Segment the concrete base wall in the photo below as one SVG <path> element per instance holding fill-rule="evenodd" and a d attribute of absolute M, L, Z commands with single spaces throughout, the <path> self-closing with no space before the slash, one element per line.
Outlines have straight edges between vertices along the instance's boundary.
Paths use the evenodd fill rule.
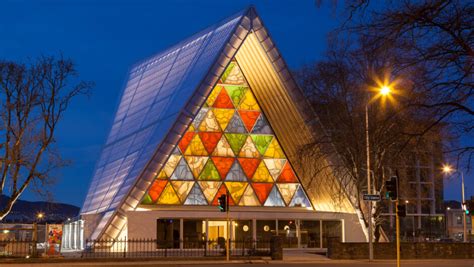
<path fill-rule="evenodd" d="M 468 243 L 401 243 L 401 259 L 470 259 L 474 258 L 474 244 Z M 335 241 L 329 242 L 328 251 L 328 257 L 332 259 L 368 259 L 369 255 L 368 250 L 368 243 L 343 243 Z M 396 243 L 374 243 L 374 259 L 396 259 Z"/>

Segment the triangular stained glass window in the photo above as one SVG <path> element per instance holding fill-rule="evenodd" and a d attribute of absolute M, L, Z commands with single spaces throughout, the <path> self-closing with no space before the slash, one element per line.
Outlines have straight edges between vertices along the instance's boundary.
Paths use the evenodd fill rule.
<path fill-rule="evenodd" d="M 217 205 L 217 197 L 227 192 L 231 195 L 230 203 L 242 206 L 310 207 L 310 203 L 263 112 L 237 63 L 233 60 L 214 88 L 180 140 L 162 169 L 158 170 L 154 181 L 143 199 L 141 204 L 154 205 Z"/>

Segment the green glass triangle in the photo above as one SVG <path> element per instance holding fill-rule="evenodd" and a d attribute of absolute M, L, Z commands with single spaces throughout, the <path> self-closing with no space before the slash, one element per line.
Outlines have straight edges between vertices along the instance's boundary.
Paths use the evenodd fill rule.
<path fill-rule="evenodd" d="M 239 107 L 238 106 L 245 93 L 247 89 L 247 87 L 245 87 L 237 85 L 226 85 L 225 88 L 233 103 L 235 107 Z"/>
<path fill-rule="evenodd" d="M 247 136 L 246 134 L 241 134 L 225 133 L 225 136 L 229 143 L 235 155 L 238 155 L 242 147 L 246 140 Z"/>
<path fill-rule="evenodd" d="M 147 205 L 154 203 L 153 202 L 149 194 L 146 194 L 146 195 L 142 201 L 141 205 L 142 204 Z"/>
<path fill-rule="evenodd" d="M 225 70 L 221 77 L 221 81 L 225 83 L 226 80 L 228 76 L 232 70 L 235 65 L 235 62 L 231 62 Z"/>
<path fill-rule="evenodd" d="M 269 135 L 256 135 L 252 134 L 251 137 L 256 147 L 260 153 L 261 154 L 263 155 L 267 149 L 272 140 L 273 136 Z"/>
<path fill-rule="evenodd" d="M 220 181 L 221 179 L 218 171 L 212 160 L 208 160 L 203 170 L 198 178 L 200 180 L 207 180 Z"/>

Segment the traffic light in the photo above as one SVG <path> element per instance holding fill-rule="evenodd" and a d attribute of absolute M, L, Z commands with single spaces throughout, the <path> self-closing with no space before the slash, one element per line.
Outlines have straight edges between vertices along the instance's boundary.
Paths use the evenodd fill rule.
<path fill-rule="evenodd" d="M 226 194 L 222 194 L 218 199 L 218 205 L 219 203 L 218 207 L 221 212 L 226 212 L 228 208 L 227 197 L 227 195 Z"/>
<path fill-rule="evenodd" d="M 398 204 L 397 209 L 397 213 L 399 217 L 405 217 L 406 215 L 406 205 L 404 204 Z"/>
<path fill-rule="evenodd" d="M 472 200 L 468 200 L 463 203 L 463 210 L 465 211 L 466 215 L 470 215 L 472 210 L 473 212 L 474 210 L 473 211 L 474 208 L 474 202 L 473 204 Z"/>
<path fill-rule="evenodd" d="M 390 180 L 385 181 L 386 193 L 386 198 L 389 199 L 393 200 L 397 200 L 398 196 L 398 185 L 397 178 L 396 176 L 392 176 L 390 179 Z"/>

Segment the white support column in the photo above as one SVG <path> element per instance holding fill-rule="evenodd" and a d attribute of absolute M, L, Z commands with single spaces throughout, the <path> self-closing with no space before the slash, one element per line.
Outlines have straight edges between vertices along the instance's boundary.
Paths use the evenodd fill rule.
<path fill-rule="evenodd" d="M 296 231 L 297 243 L 297 247 L 300 248 L 301 248 L 301 237 L 300 232 L 301 234 L 300 227 L 300 221 L 298 218 L 296 221 L 295 219 L 296 227 Z"/>
<path fill-rule="evenodd" d="M 84 248 L 84 222 L 83 220 L 79 220 L 79 229 L 80 245 L 80 249 L 83 250 Z"/>
<path fill-rule="evenodd" d="M 279 233 L 278 222 L 277 218 L 275 221 L 275 227 L 276 225 L 275 229 L 276 227 L 275 232 L 277 236 Z"/>
<path fill-rule="evenodd" d="M 179 236 L 180 242 L 179 240 L 180 244 L 180 249 L 183 249 L 184 247 L 184 221 L 181 217 L 180 220 L 180 225 Z"/>
<path fill-rule="evenodd" d="M 323 248 L 323 224 L 322 226 L 323 222 L 322 220 L 318 221 L 320 222 L 320 248 Z"/>
<path fill-rule="evenodd" d="M 205 246 L 206 252 L 209 248 L 209 223 L 208 224 L 209 220 L 207 218 L 205 221 L 206 237 L 206 241 Z"/>
<path fill-rule="evenodd" d="M 344 219 L 341 219 L 341 223 L 342 237 L 342 242 L 345 242 L 345 223 Z"/>
<path fill-rule="evenodd" d="M 252 219 L 252 232 L 253 230 L 252 237 L 255 242 L 257 239 L 257 226 L 256 219 Z"/>

